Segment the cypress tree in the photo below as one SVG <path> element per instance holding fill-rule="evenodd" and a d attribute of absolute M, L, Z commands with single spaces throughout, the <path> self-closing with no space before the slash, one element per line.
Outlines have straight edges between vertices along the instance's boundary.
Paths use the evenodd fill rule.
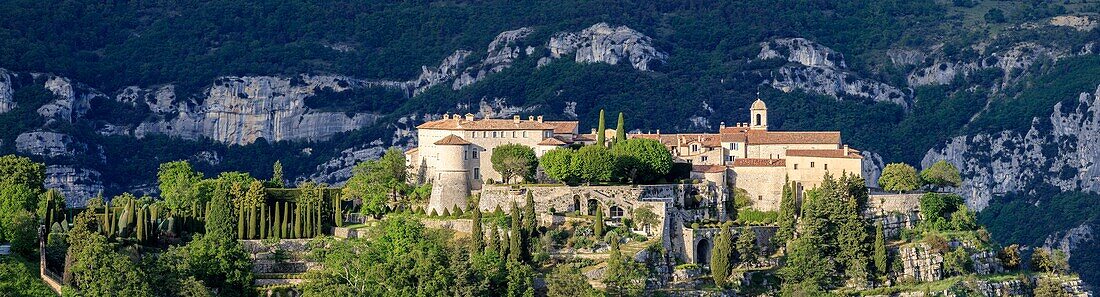
<path fill-rule="evenodd" d="M 333 197 L 334 209 L 335 207 L 334 214 L 334 222 L 337 227 L 344 227 L 344 222 L 342 208 L 341 198 L 337 195 Z"/>
<path fill-rule="evenodd" d="M 249 224 L 248 237 L 250 239 L 254 239 L 258 238 L 258 215 L 256 209 L 258 208 L 255 206 L 251 206 L 249 209 L 249 216 L 248 220 Z"/>
<path fill-rule="evenodd" d="M 145 223 L 146 225 L 144 210 L 139 211 L 137 217 L 138 217 L 137 222 L 135 228 L 135 236 L 140 244 L 146 241 L 145 232 Z"/>
<path fill-rule="evenodd" d="M 228 193 L 224 187 L 217 187 L 213 192 L 208 210 L 208 215 L 205 221 L 206 236 L 216 236 L 228 239 L 236 237 L 234 233 L 233 221 L 231 212 L 233 209 L 229 200 Z M 238 222 L 241 220 L 238 217 Z"/>
<path fill-rule="evenodd" d="M 779 227 L 774 236 L 773 241 L 776 246 L 781 247 L 785 246 L 786 242 L 793 239 L 797 223 L 797 214 L 798 212 L 794 195 L 794 185 L 789 181 L 785 183 L 782 191 L 781 204 L 777 223 Z"/>
<path fill-rule="evenodd" d="M 283 202 L 282 205 L 283 218 L 280 225 L 281 233 L 283 238 L 292 238 L 291 233 L 291 229 L 290 225 L 291 223 L 290 218 L 291 220 L 290 211 L 290 202 Z"/>
<path fill-rule="evenodd" d="M 511 252 L 510 254 L 511 240 L 510 231 L 506 229 L 501 233 L 502 237 L 499 243 L 500 247 L 500 251 L 501 257 L 507 259 L 512 257 Z"/>
<path fill-rule="evenodd" d="M 732 266 L 732 261 L 731 261 L 733 249 L 730 231 L 728 222 L 727 224 L 722 224 L 718 235 L 715 239 L 715 243 L 710 260 L 710 264 L 713 280 L 716 286 L 725 288 Z"/>
<path fill-rule="evenodd" d="M 276 201 L 274 204 L 274 215 L 272 228 L 271 233 L 272 231 L 272 238 L 282 238 L 281 229 L 282 218 L 281 203 Z"/>
<path fill-rule="evenodd" d="M 321 203 L 322 202 L 318 201 L 316 206 L 315 207 L 315 232 L 314 236 L 318 236 L 322 234 L 323 233 L 322 208 Z"/>
<path fill-rule="evenodd" d="M 887 265 L 887 253 L 885 245 L 884 228 L 881 222 L 876 223 L 876 230 L 874 246 L 874 265 L 876 270 L 875 272 L 879 275 L 883 275 L 886 273 Z"/>
<path fill-rule="evenodd" d="M 480 252 L 484 247 L 484 237 L 481 222 L 481 214 L 479 209 L 476 207 L 471 210 L 472 215 L 471 224 L 471 253 Z"/>
<path fill-rule="evenodd" d="M 269 225 L 268 220 L 268 214 L 267 207 L 266 203 L 261 203 L 260 208 L 261 208 L 260 215 L 260 221 L 261 227 L 260 234 L 261 238 L 269 238 L 270 236 L 268 228 Z"/>
<path fill-rule="evenodd" d="M 245 209 L 242 207 L 237 210 L 238 217 L 237 228 L 238 239 L 245 239 L 246 235 L 245 214 Z"/>
<path fill-rule="evenodd" d="M 499 238 L 498 227 L 493 223 L 490 227 L 489 234 L 486 247 L 486 252 L 488 253 L 495 254 L 499 255 L 498 250 L 499 252 Z"/>
<path fill-rule="evenodd" d="M 747 262 L 754 261 L 758 255 L 758 250 L 756 244 L 756 233 L 749 227 L 742 227 L 736 243 L 736 248 L 742 262 Z"/>
<path fill-rule="evenodd" d="M 597 139 L 596 144 L 602 146 L 606 146 L 606 137 L 605 132 L 606 128 L 605 123 L 605 113 L 603 109 L 601 109 L 599 114 L 598 127 L 596 133 Z"/>
<path fill-rule="evenodd" d="M 513 201 L 511 211 L 511 232 L 509 244 L 509 260 L 519 261 L 521 258 L 522 245 L 524 234 L 521 222 L 522 217 L 521 217 L 518 205 Z"/>
<path fill-rule="evenodd" d="M 602 210 L 602 206 L 597 206 L 596 211 L 595 220 L 593 229 L 597 237 L 602 237 L 604 230 L 604 219 Z"/>
<path fill-rule="evenodd" d="M 624 116 L 621 111 L 618 115 L 618 119 L 616 131 L 616 136 L 613 140 L 613 143 L 617 143 L 621 141 L 626 140 L 626 131 L 624 125 Z"/>
<path fill-rule="evenodd" d="M 293 238 L 301 238 L 302 232 L 301 218 L 302 218 L 301 212 L 302 206 L 295 202 L 295 206 L 293 222 L 294 225 L 293 230 Z"/>
<path fill-rule="evenodd" d="M 533 195 L 531 191 L 527 191 L 525 202 L 524 210 L 523 223 L 523 227 L 527 234 L 524 234 L 528 237 L 534 237 L 537 230 L 537 224 L 535 211 L 534 204 Z"/>

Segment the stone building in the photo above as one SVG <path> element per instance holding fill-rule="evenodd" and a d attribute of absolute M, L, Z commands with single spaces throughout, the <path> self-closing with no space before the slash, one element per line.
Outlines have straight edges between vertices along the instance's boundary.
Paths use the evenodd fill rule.
<path fill-rule="evenodd" d="M 862 172 L 862 158 L 859 152 L 843 144 L 839 132 L 769 131 L 767 105 L 759 99 L 752 104 L 749 122 L 727 126 L 723 123 L 716 133 L 663 134 L 659 132 L 628 134 L 628 138 L 654 139 L 666 145 L 676 162 L 693 164 L 692 178 L 706 181 L 714 185 L 722 201 L 718 201 L 719 208 L 738 188 L 745 189 L 752 201 L 753 209 L 765 211 L 778 210 L 785 180 L 793 182 L 800 192 L 817 186 L 827 173 L 837 176 L 845 172 L 859 176 Z M 459 117 L 456 113 L 418 126 L 418 147 L 405 152 L 408 164 L 420 181 L 434 183 L 428 211 L 448 209 L 458 206 L 465 208 L 468 196 L 481 190 L 486 183 L 501 182 L 501 175 L 493 169 L 490 159 L 493 148 L 506 144 L 520 144 L 533 148 L 538 156 L 552 149 L 569 145 L 589 145 L 595 143 L 595 134 L 578 134 L 578 121 L 544 121 L 542 117 L 530 116 L 525 120 L 518 116 L 508 119 L 480 119 L 471 114 Z M 605 130 L 608 140 L 614 138 L 614 130 Z"/>

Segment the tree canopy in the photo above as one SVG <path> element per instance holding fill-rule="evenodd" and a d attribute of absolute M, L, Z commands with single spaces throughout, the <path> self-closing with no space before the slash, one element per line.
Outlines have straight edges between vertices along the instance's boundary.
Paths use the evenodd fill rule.
<path fill-rule="evenodd" d="M 387 202 L 404 192 L 407 187 L 406 178 L 407 171 L 403 152 L 396 148 L 389 148 L 379 160 L 370 160 L 357 164 L 353 169 L 353 174 L 343 188 L 343 197 L 354 198 L 362 198 L 362 212 L 373 216 L 379 217 L 387 211 Z"/>
<path fill-rule="evenodd" d="M 901 163 L 890 163 L 884 168 L 878 182 L 885 191 L 900 192 L 911 191 L 920 188 L 920 179 L 915 168 L 907 164 Z"/>
<path fill-rule="evenodd" d="M 658 140 L 649 139 L 636 138 L 619 141 L 612 147 L 611 151 L 615 159 L 616 165 L 616 170 L 618 175 L 633 182 L 650 182 L 666 175 L 671 170 L 672 164 L 672 157 L 670 151 L 662 144 Z"/>
<path fill-rule="evenodd" d="M 514 178 L 518 177 L 525 181 L 533 181 L 535 173 L 538 167 L 538 160 L 532 148 L 521 144 L 505 144 L 494 148 L 492 152 L 491 161 L 493 169 L 500 173 L 502 177 L 501 182 L 506 183 L 512 182 Z"/>
<path fill-rule="evenodd" d="M 939 187 L 948 187 L 946 186 L 956 187 L 961 184 L 961 179 L 959 171 L 954 165 L 944 160 L 940 160 L 920 172 L 920 177 L 923 182 L 929 184 Z"/>

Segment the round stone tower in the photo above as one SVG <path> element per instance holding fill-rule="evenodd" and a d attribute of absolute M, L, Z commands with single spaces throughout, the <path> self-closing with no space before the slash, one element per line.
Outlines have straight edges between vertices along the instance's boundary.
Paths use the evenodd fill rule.
<path fill-rule="evenodd" d="M 466 199 L 469 194 L 469 171 L 466 166 L 465 156 L 470 146 L 469 142 L 455 135 L 450 135 L 434 143 L 438 157 L 435 166 L 437 175 L 433 185 L 428 207 L 425 211 L 430 214 L 433 210 L 438 214 L 442 214 L 444 210 L 452 210 L 456 206 L 464 210 L 467 206 Z"/>

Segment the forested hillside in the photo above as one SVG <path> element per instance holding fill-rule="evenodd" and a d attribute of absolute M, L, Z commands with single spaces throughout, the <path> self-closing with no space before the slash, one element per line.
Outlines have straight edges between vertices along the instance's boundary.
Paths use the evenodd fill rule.
<path fill-rule="evenodd" d="M 107 198 L 126 191 L 153 191 L 158 163 L 188 159 L 202 172 L 243 171 L 259 174 L 280 160 L 291 180 L 343 183 L 355 162 L 379 156 L 386 146 L 414 146 L 410 127 L 446 112 L 499 116 L 543 114 L 552 119 L 578 119 L 584 132 L 595 125 L 598 109 L 626 113 L 630 129 L 676 131 L 715 130 L 719 124 L 745 121 L 750 103 L 759 95 L 771 109 L 773 130 L 837 130 L 870 160 L 919 164 L 930 156 L 950 160 L 962 169 L 965 182 L 957 191 L 973 206 L 990 208 L 979 216 L 1002 241 L 1036 245 L 1069 228 L 1096 225 L 1097 215 L 1059 216 L 1050 208 L 1023 206 L 1071 200 L 1090 206 L 1100 204 L 1087 172 L 1099 172 L 1100 153 L 1088 145 L 1100 137 L 1092 125 L 1100 87 L 1099 4 L 1093 1 L 1002 1 L 980 0 L 926 1 L 342 1 L 114 1 L 100 2 L 12 0 L 0 3 L 0 154 L 17 153 L 47 164 L 47 184 L 88 197 L 101 190 Z M 1021 164 L 1037 153 L 1043 158 L 1034 168 L 985 172 L 989 164 Z M 1058 228 L 1038 229 L 1003 218 L 1041 217 Z M 996 176 L 1018 177 L 1007 188 L 985 187 L 979 181 Z M 1047 141 L 1024 137 L 1031 130 L 1061 137 Z M 259 122 L 253 134 L 224 132 Z M 1096 263 L 1095 256 L 1073 255 L 1071 263 Z M 1063 129 L 1062 119 L 1076 119 L 1081 129 Z M 1014 133 L 1022 136 L 985 143 L 986 138 Z M 990 146 L 998 149 L 995 155 L 968 154 Z M 582 57 L 580 47 L 600 54 Z M 295 114 L 284 121 L 271 119 L 282 114 Z"/>

